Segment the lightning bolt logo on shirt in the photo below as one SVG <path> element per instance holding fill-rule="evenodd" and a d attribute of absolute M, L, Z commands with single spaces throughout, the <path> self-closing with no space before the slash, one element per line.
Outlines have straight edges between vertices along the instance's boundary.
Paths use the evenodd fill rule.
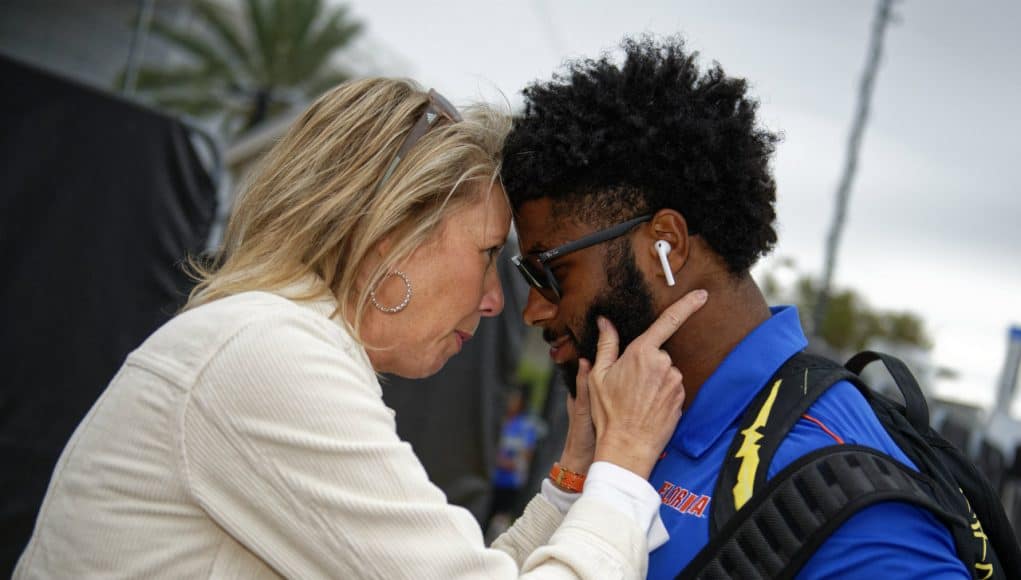
<path fill-rule="evenodd" d="M 773 385 L 770 393 L 751 426 L 740 432 L 744 440 L 735 456 L 741 460 L 736 483 L 733 490 L 735 508 L 740 509 L 752 496 L 755 477 L 759 464 L 759 442 L 763 436 L 760 429 L 766 425 L 772 407 L 775 401 L 782 380 L 777 380 Z"/>

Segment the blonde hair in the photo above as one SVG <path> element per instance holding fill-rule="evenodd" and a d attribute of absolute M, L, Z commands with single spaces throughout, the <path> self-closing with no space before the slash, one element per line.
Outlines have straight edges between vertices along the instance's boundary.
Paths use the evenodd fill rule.
<path fill-rule="evenodd" d="M 510 117 L 487 106 L 475 106 L 463 111 L 463 122 L 441 122 L 429 130 L 408 152 L 382 187 L 378 187 L 384 172 L 428 102 L 427 95 L 411 80 L 372 78 L 345 83 L 322 95 L 289 129 L 285 136 L 267 153 L 233 206 L 222 247 L 212 267 L 190 260 L 191 268 L 198 282 L 184 308 L 189 309 L 237 293 L 254 290 L 275 291 L 297 283 L 313 273 L 320 277 L 338 300 L 340 316 L 358 342 L 361 317 L 346 311 L 350 304 L 358 314 L 368 306 L 370 291 L 401 261 L 436 235 L 445 216 L 488 193 L 499 176 L 503 140 L 510 128 Z M 357 279 L 364 263 L 379 242 L 390 235 L 394 243 L 361 288 Z M 307 295 L 290 297 L 297 300 L 317 298 L 314 289 Z"/>

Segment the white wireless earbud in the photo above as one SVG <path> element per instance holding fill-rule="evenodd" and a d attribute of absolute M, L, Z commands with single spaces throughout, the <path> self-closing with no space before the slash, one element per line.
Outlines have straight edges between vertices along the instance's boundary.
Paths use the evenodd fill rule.
<path fill-rule="evenodd" d="M 664 272 L 668 286 L 675 286 L 675 280 L 667 256 L 672 249 L 670 244 L 664 240 L 659 240 L 653 245 L 659 256 L 660 262 Z"/>

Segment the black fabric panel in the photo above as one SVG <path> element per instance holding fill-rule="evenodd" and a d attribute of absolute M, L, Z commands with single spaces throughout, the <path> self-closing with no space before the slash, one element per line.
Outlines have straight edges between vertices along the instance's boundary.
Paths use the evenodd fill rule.
<path fill-rule="evenodd" d="M 170 118 L 0 57 L 0 71 L 5 85 L 0 108 L 0 157 L 3 167 L 0 192 L 0 322 L 0 447 L 6 467 L 0 475 L 0 574 L 10 573 L 28 538 L 55 463 L 72 432 L 130 352 L 178 309 L 190 285 L 179 264 L 186 254 L 203 250 L 215 214 L 215 186 L 192 149 L 188 128 Z"/>

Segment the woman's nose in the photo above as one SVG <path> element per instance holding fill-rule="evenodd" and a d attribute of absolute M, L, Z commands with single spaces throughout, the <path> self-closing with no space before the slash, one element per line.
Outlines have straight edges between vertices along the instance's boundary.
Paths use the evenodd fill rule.
<path fill-rule="evenodd" d="M 483 317 L 493 317 L 499 315 L 503 310 L 505 303 L 504 295 L 502 287 L 496 267 L 492 267 L 486 277 L 484 284 L 483 293 L 479 308 Z"/>

